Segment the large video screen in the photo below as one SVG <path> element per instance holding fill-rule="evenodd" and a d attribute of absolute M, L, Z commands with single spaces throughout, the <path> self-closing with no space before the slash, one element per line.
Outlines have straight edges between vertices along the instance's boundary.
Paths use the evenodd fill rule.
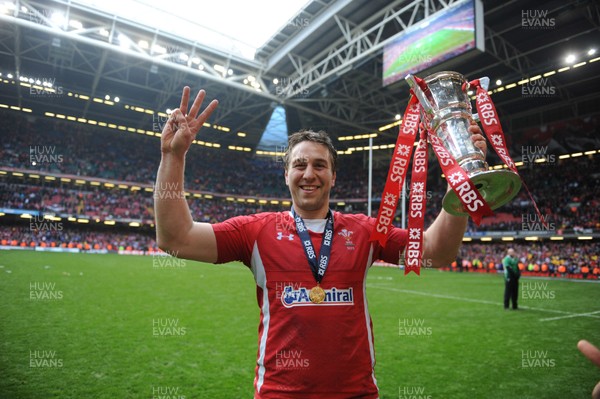
<path fill-rule="evenodd" d="M 416 73 L 468 52 L 476 48 L 484 52 L 483 27 L 483 10 L 479 0 L 467 0 L 457 4 L 446 10 L 435 13 L 430 17 L 404 31 L 400 32 L 396 38 L 392 39 L 384 46 L 383 57 L 383 87 L 402 79 L 409 73 Z"/>

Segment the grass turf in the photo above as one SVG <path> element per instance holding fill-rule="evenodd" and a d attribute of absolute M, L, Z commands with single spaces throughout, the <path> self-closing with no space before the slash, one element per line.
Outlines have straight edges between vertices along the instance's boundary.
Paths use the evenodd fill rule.
<path fill-rule="evenodd" d="M 193 398 L 252 398 L 259 312 L 256 302 L 254 283 L 250 272 L 241 264 L 214 266 L 188 261 L 166 262 L 149 257 L 0 251 L 0 398 L 157 398 L 163 396 Z M 382 398 L 589 398 L 592 388 L 600 378 L 600 371 L 578 352 L 575 345 L 582 337 L 600 346 L 600 313 L 580 317 L 574 314 L 600 311 L 600 285 L 596 283 L 526 279 L 528 298 L 520 298 L 521 311 L 502 310 L 503 281 L 499 275 L 423 271 L 421 276 L 404 276 L 398 269 L 372 268 L 368 278 L 368 295 L 374 327 L 377 360 L 376 373 Z M 154 335 L 166 326 L 174 327 L 171 335 Z M 30 299 L 42 294 L 56 299 Z"/>

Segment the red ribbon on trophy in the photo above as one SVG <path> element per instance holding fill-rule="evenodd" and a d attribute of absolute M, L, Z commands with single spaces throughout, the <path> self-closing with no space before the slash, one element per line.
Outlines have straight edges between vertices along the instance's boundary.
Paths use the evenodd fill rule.
<path fill-rule="evenodd" d="M 484 132 L 488 140 L 499 157 L 508 168 L 518 175 L 521 180 L 522 184 L 531 200 L 540 221 L 547 227 L 547 220 L 541 216 L 541 213 L 529 189 L 519 174 L 517 168 L 510 155 L 507 147 L 504 132 L 499 120 L 495 106 L 487 91 L 482 87 L 479 78 L 468 83 L 469 87 L 477 87 L 476 98 L 476 106 Z"/>
<path fill-rule="evenodd" d="M 412 153 L 416 135 L 419 129 L 420 117 L 420 107 L 415 96 L 411 96 L 402 121 L 396 143 L 391 164 L 389 169 L 375 226 L 371 234 L 370 241 L 379 241 L 382 246 L 386 244 L 389 232 L 391 228 L 398 202 L 400 198 L 400 192 L 404 182 Z"/>
<path fill-rule="evenodd" d="M 389 170 L 377 218 L 370 239 L 379 241 L 382 246 L 386 245 L 388 233 L 391 229 L 400 195 L 401 188 L 405 179 L 417 132 L 422 125 L 420 137 L 413 161 L 409 205 L 407 246 L 405 250 L 405 275 L 413 271 L 419 276 L 422 262 L 424 221 L 426 208 L 426 186 L 428 157 L 427 143 L 430 143 L 448 183 L 453 192 L 446 209 L 452 214 L 460 215 L 467 214 L 472 217 L 475 224 L 479 225 L 483 217 L 493 215 L 492 207 L 488 203 L 491 199 L 495 209 L 511 199 L 518 193 L 519 181 L 518 173 L 506 146 L 502 129 L 493 104 L 487 93 L 481 86 L 478 79 L 468 84 L 461 75 L 454 72 L 441 72 L 427 77 L 429 84 L 435 84 L 443 80 L 444 84 L 435 86 L 437 91 L 450 87 L 449 95 L 442 95 L 436 110 L 431 104 L 428 84 L 424 80 L 410 75 L 406 78 L 411 86 L 411 96 L 400 127 L 392 161 Z M 464 140 L 464 130 L 469 123 L 471 106 L 466 91 L 469 84 L 477 87 L 477 108 L 485 133 L 495 150 L 512 172 L 489 171 L 484 159 L 479 154 L 472 157 L 469 173 L 464 170 L 436 132 L 442 125 L 444 130 L 456 129 L 459 124 L 463 130 L 455 137 L 450 137 L 451 140 Z M 457 117 L 461 122 L 452 126 L 447 124 L 447 114 L 439 110 L 455 107 L 463 107 L 459 114 L 468 111 L 468 117 L 461 116 Z M 489 185 L 491 181 L 501 193 L 484 191 L 490 197 L 485 197 L 478 188 L 482 182 Z M 463 160 L 471 155 L 468 148 L 466 153 L 458 152 L 456 156 Z M 541 216 L 533 198 L 527 189 L 541 220 Z M 478 187 L 473 183 L 472 178 L 478 178 Z M 421 115 L 425 116 L 425 123 L 421 125 Z M 465 83 L 455 87 L 457 81 Z M 494 175 L 496 180 L 490 178 L 490 174 Z M 460 202 L 452 203 L 453 198 Z M 455 118 L 452 112 L 450 118 Z"/>
<path fill-rule="evenodd" d="M 427 130 L 421 124 L 420 137 L 414 156 L 410 189 L 408 227 L 408 237 L 407 246 L 405 252 L 405 275 L 412 271 L 420 276 L 420 267 L 422 263 L 423 241 L 424 221 L 426 209 L 426 203 L 427 197 L 426 193 L 428 162 Z"/>

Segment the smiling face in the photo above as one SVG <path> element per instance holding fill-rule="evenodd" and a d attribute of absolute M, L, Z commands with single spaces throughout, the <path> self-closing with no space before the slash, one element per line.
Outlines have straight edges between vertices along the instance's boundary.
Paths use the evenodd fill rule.
<path fill-rule="evenodd" d="M 318 219 L 326 217 L 329 207 L 329 198 L 330 190 L 334 186 L 336 174 L 333 169 L 332 160 L 328 147 L 323 144 L 311 141 L 303 141 L 293 146 L 289 154 L 288 161 L 285 173 L 285 179 L 292 197 L 294 208 L 301 217 L 307 219 Z"/>

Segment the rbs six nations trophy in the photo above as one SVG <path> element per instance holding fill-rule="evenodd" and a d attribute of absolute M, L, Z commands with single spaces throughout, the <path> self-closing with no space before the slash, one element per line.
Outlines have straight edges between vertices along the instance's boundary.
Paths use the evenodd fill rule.
<path fill-rule="evenodd" d="M 414 271 L 419 275 L 422 262 L 424 216 L 425 212 L 428 150 L 428 143 L 436 155 L 451 190 L 445 196 L 442 203 L 444 210 L 453 215 L 470 215 L 478 226 L 483 217 L 493 215 L 493 210 L 507 203 L 517 195 L 522 185 L 522 181 L 510 156 L 496 110 L 487 91 L 488 77 L 468 82 L 460 73 L 445 71 L 433 74 L 423 79 L 410 75 L 405 78 L 410 86 L 411 96 L 401 124 L 376 223 L 371 238 L 385 245 L 401 193 L 417 134 L 419 138 L 412 165 L 408 217 L 408 241 L 405 252 L 405 274 Z M 483 151 L 473 145 L 468 127 L 474 119 L 480 121 L 487 139 L 507 168 L 503 170 L 489 170 Z M 473 115 L 470 101 L 467 91 L 472 88 L 478 89 L 475 98 L 477 114 Z M 524 183 L 537 213 L 540 211 Z"/>

